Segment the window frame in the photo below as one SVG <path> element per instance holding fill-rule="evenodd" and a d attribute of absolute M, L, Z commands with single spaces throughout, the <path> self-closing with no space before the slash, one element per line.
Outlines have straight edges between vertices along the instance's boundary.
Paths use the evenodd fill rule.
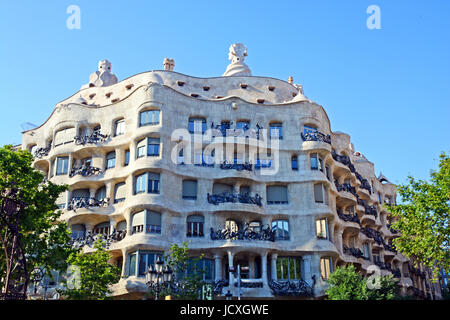
<path fill-rule="evenodd" d="M 161 111 L 158 109 L 147 109 L 149 110 L 144 110 L 139 112 L 139 127 L 150 126 L 159 125 L 161 121 Z M 143 122 L 143 117 L 144 113 L 145 115 L 150 114 L 153 116 L 147 116 L 147 118 L 149 122 Z M 154 115 L 157 113 L 157 116 Z"/>

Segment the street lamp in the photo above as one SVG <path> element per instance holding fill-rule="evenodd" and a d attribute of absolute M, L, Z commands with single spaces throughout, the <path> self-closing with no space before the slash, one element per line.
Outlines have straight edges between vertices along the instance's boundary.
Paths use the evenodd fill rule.
<path fill-rule="evenodd" d="M 161 256 L 158 256 L 155 263 L 149 266 L 145 274 L 146 280 L 146 284 L 148 288 L 155 292 L 155 300 L 158 300 L 159 294 L 163 288 L 167 287 L 172 280 L 172 276 L 173 272 L 169 266 L 170 265 L 163 266 L 164 262 Z"/>

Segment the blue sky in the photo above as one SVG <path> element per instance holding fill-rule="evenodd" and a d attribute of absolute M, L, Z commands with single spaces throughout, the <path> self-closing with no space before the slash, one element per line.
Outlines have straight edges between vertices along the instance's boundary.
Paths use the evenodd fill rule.
<path fill-rule="evenodd" d="M 196 1 L 92 1 L 71 0 L 23 1 L 1 1 L 0 8 L 0 106 L 3 119 L 0 131 L 0 145 L 21 143 L 21 123 L 29 122 L 39 125 L 47 119 L 58 102 L 72 95 L 87 81 L 101 59 L 112 61 L 112 70 L 120 80 L 144 71 L 162 69 L 163 57 L 175 58 L 175 71 L 199 77 L 221 76 L 228 64 L 227 55 L 230 44 L 242 41 L 248 48 L 247 64 L 255 75 L 286 79 L 290 76 L 303 86 L 307 97 L 324 106 L 331 121 L 332 130 L 349 133 L 357 149 L 375 164 L 376 175 L 381 171 L 394 183 L 404 183 L 408 174 L 427 179 L 430 169 L 437 167 L 439 152 L 449 150 L 450 86 L 450 1 L 357 0 L 285 1 Z M 71 30 L 66 27 L 67 7 L 73 4 L 79 6 L 81 13 L 81 30 Z M 371 5 L 378 5 L 381 11 L 381 30 L 368 30 L 366 9 Z"/>

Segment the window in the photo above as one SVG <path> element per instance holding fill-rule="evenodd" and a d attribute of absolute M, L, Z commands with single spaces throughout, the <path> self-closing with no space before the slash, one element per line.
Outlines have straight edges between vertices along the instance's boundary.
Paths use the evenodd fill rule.
<path fill-rule="evenodd" d="M 324 219 L 320 219 L 316 220 L 316 234 L 317 238 L 322 239 L 329 239 L 328 234 L 328 223 L 326 218 L 322 218 Z"/>
<path fill-rule="evenodd" d="M 73 142 L 76 132 L 74 127 L 70 127 L 72 128 L 66 128 L 56 132 L 55 135 L 54 141 L 54 145 L 55 147 L 60 145 L 69 143 Z"/>
<path fill-rule="evenodd" d="M 314 153 L 310 154 L 310 166 L 311 170 L 319 170 L 322 172 L 324 172 L 323 163 L 323 161 L 317 153 Z"/>
<path fill-rule="evenodd" d="M 189 118 L 188 125 L 188 130 L 191 134 L 194 133 L 200 133 L 201 131 L 202 135 L 206 130 L 206 119 L 202 118 Z"/>
<path fill-rule="evenodd" d="M 160 234 L 161 232 L 161 214 L 157 212 L 151 211 L 147 211 L 146 228 L 146 233 L 155 233 Z"/>
<path fill-rule="evenodd" d="M 110 223 L 108 222 L 102 222 L 104 223 L 97 224 L 93 229 L 93 233 L 96 234 L 108 235 L 110 232 Z"/>
<path fill-rule="evenodd" d="M 159 194 L 160 190 L 160 173 L 147 172 L 140 175 L 136 176 L 135 181 L 135 194 L 144 193 L 150 193 Z"/>
<path fill-rule="evenodd" d="M 125 150 L 124 165 L 124 166 L 128 166 L 130 159 L 130 151 L 129 149 Z"/>
<path fill-rule="evenodd" d="M 329 201 L 328 193 L 328 189 L 324 184 L 320 183 L 314 185 L 314 194 L 315 202 L 318 203 L 323 203 L 327 205 L 328 205 Z"/>
<path fill-rule="evenodd" d="M 182 183 L 182 198 L 185 199 L 192 200 L 196 200 L 197 198 L 197 181 L 195 180 L 184 180 Z"/>
<path fill-rule="evenodd" d="M 382 204 L 381 195 L 378 191 L 378 200 L 380 204 Z"/>
<path fill-rule="evenodd" d="M 266 192 L 267 190 L 267 204 L 271 205 L 272 204 L 288 204 L 288 193 L 287 186 L 268 186 Z"/>
<path fill-rule="evenodd" d="M 146 152 L 146 145 L 147 139 L 145 138 L 141 140 L 137 143 L 136 150 L 137 150 L 136 154 L 136 157 L 139 158 L 144 157 Z"/>
<path fill-rule="evenodd" d="M 225 229 L 229 230 L 231 232 L 235 232 L 235 233 L 239 231 L 239 227 L 238 223 L 234 220 L 228 219 L 230 220 L 226 220 L 225 225 Z"/>
<path fill-rule="evenodd" d="M 125 128 L 125 121 L 124 119 L 120 119 L 115 122 L 115 136 L 119 136 L 124 134 Z"/>
<path fill-rule="evenodd" d="M 349 247 L 354 248 L 356 248 L 357 240 L 356 236 L 352 235 L 354 236 L 350 236 L 349 238 L 349 242 L 348 240 Z"/>
<path fill-rule="evenodd" d="M 251 222 L 250 222 L 248 227 L 249 231 L 251 231 L 257 233 L 261 232 L 262 228 L 261 227 L 261 222 L 259 221 L 253 221 Z"/>
<path fill-rule="evenodd" d="M 243 195 L 250 194 L 250 187 L 248 186 L 242 185 L 241 187 L 240 185 L 239 194 Z"/>
<path fill-rule="evenodd" d="M 282 124 L 280 123 L 272 123 L 274 124 L 270 124 L 270 132 L 269 130 L 270 137 L 271 139 L 277 136 L 279 137 L 277 138 L 281 140 L 283 138 L 282 129 Z"/>
<path fill-rule="evenodd" d="M 233 191 L 233 186 L 231 185 L 220 183 L 214 183 L 212 193 L 214 195 L 220 195 L 224 193 L 232 193 Z"/>
<path fill-rule="evenodd" d="M 158 138 L 148 138 L 148 143 L 147 156 L 159 156 L 160 143 L 160 139 Z"/>
<path fill-rule="evenodd" d="M 68 173 L 68 167 L 69 157 L 58 157 L 56 160 L 56 175 L 64 175 Z"/>
<path fill-rule="evenodd" d="M 126 186 L 125 182 L 120 182 L 115 185 L 114 202 L 115 203 L 117 203 L 125 201 L 126 197 Z"/>
<path fill-rule="evenodd" d="M 132 215 L 132 234 L 139 233 L 143 232 L 143 230 L 145 222 L 146 215 L 145 214 L 145 210 L 143 211 L 138 212 Z"/>
<path fill-rule="evenodd" d="M 85 225 L 83 224 L 75 224 L 71 226 L 71 235 L 72 239 L 82 238 L 85 236 L 86 230 Z"/>
<path fill-rule="evenodd" d="M 128 255 L 127 276 L 136 276 L 136 270 L 137 272 L 137 276 L 145 276 L 145 273 L 150 265 L 154 265 L 159 255 L 162 259 L 162 253 L 158 252 L 154 252 L 144 251 L 139 250 Z"/>
<path fill-rule="evenodd" d="M 323 280 L 328 280 L 329 276 L 331 273 L 333 269 L 332 263 L 332 259 L 329 257 L 323 257 L 325 258 L 321 258 L 320 262 L 321 276 Z"/>
<path fill-rule="evenodd" d="M 186 236 L 189 237 L 203 237 L 204 235 L 204 217 L 200 215 L 192 215 L 187 217 L 187 232 Z"/>
<path fill-rule="evenodd" d="M 105 199 L 106 197 L 106 187 L 104 187 L 106 186 L 102 187 L 96 191 L 95 198 L 96 200 L 101 201 Z"/>
<path fill-rule="evenodd" d="M 113 152 L 109 152 L 106 156 L 106 170 L 115 167 L 116 157 L 115 151 L 111 151 Z"/>
<path fill-rule="evenodd" d="M 301 259 L 298 257 L 280 257 L 276 261 L 277 280 L 301 280 Z"/>
<path fill-rule="evenodd" d="M 290 237 L 289 232 L 289 222 L 286 220 L 274 220 L 272 223 L 272 229 L 274 229 L 275 233 L 275 239 L 278 240 L 289 240 Z"/>
<path fill-rule="evenodd" d="M 292 170 L 298 171 L 298 157 L 296 156 L 292 156 L 291 160 L 291 164 Z"/>
<path fill-rule="evenodd" d="M 159 193 L 160 175 L 161 174 L 157 173 L 148 172 L 148 193 L 160 194 Z"/>
<path fill-rule="evenodd" d="M 203 281 L 210 281 L 214 280 L 214 276 L 215 268 L 214 260 L 205 258 L 201 259 L 195 258 L 189 258 L 188 263 L 187 269 L 184 274 L 180 273 L 177 274 L 177 279 L 181 279 L 185 278 L 189 274 L 193 274 L 193 273 L 201 275 Z"/>
<path fill-rule="evenodd" d="M 331 183 L 332 179 L 331 181 L 331 176 L 330 167 L 328 166 L 325 167 L 326 175 L 327 178 Z"/>
<path fill-rule="evenodd" d="M 373 258 L 373 262 L 376 263 L 378 262 L 379 264 L 381 261 L 380 255 L 378 252 L 377 254 L 373 254 L 372 256 Z"/>
<path fill-rule="evenodd" d="M 242 129 L 244 132 L 248 130 L 250 125 L 250 122 L 248 121 L 237 121 L 236 125 L 236 129 Z"/>
<path fill-rule="evenodd" d="M 155 125 L 159 124 L 160 120 L 160 111 L 158 110 L 146 110 L 148 111 L 143 111 L 140 113 L 139 124 L 140 128 L 142 126 L 151 125 Z"/>
<path fill-rule="evenodd" d="M 316 127 L 307 125 L 304 125 L 304 134 L 308 134 L 317 132 L 319 130 Z"/>
<path fill-rule="evenodd" d="M 89 189 L 77 189 L 72 191 L 72 199 L 80 199 L 84 198 L 85 199 L 89 199 L 90 197 L 90 193 Z"/>
<path fill-rule="evenodd" d="M 364 243 L 362 249 L 363 247 L 363 255 L 366 259 L 370 259 L 370 245 L 368 243 Z"/>

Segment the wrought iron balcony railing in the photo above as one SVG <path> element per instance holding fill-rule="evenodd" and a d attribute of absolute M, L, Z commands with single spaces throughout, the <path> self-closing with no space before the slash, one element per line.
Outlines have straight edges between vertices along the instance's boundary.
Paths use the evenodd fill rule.
<path fill-rule="evenodd" d="M 331 154 L 334 160 L 343 164 L 349 167 L 350 171 L 354 173 L 356 171 L 355 168 L 350 159 L 350 157 L 343 155 L 339 155 L 333 150 L 332 149 Z"/>
<path fill-rule="evenodd" d="M 357 258 L 363 258 L 364 255 L 362 251 L 358 248 L 348 247 L 345 245 L 343 245 L 343 252 L 346 254 L 351 255 Z"/>
<path fill-rule="evenodd" d="M 313 296 L 313 291 L 312 286 L 310 286 L 305 280 L 302 279 L 298 280 L 269 280 L 269 286 L 272 292 L 276 296 Z"/>
<path fill-rule="evenodd" d="M 241 279 L 240 283 L 240 287 L 243 288 L 263 288 L 263 282 L 261 281 L 248 281 L 248 279 Z M 235 287 L 238 287 L 238 281 L 235 281 L 234 284 Z"/>
<path fill-rule="evenodd" d="M 269 226 L 263 227 L 260 231 L 256 231 L 249 227 L 249 223 L 245 223 L 245 224 L 242 230 L 233 231 L 227 228 L 223 229 L 214 230 L 212 227 L 210 230 L 210 234 L 211 240 L 254 240 L 269 241 L 274 242 L 276 239 L 276 229 Z"/>
<path fill-rule="evenodd" d="M 394 246 L 387 243 L 383 243 L 383 245 L 384 249 L 392 252 L 397 253 L 397 251 Z"/>
<path fill-rule="evenodd" d="M 384 245 L 384 241 L 380 232 L 375 230 L 368 227 L 366 227 L 360 229 L 360 232 L 367 236 L 369 238 L 371 238 L 380 245 Z"/>
<path fill-rule="evenodd" d="M 77 211 L 75 210 L 83 208 L 100 207 L 105 207 L 109 205 L 109 198 L 105 198 L 100 200 L 94 198 L 84 197 L 75 197 L 77 198 L 72 198 L 68 205 L 67 211 L 68 210 Z"/>
<path fill-rule="evenodd" d="M 76 168 L 72 168 L 69 174 L 69 177 L 72 177 L 76 175 L 80 175 L 84 177 L 92 176 L 95 175 L 99 175 L 103 173 L 103 171 L 99 168 L 88 165 L 83 165 L 80 167 Z"/>
<path fill-rule="evenodd" d="M 360 224 L 360 221 L 357 215 L 355 214 L 345 214 L 339 211 L 337 213 L 340 219 L 341 219 L 347 222 L 354 222 Z"/>
<path fill-rule="evenodd" d="M 79 136 L 75 136 L 74 139 L 76 145 L 96 144 L 104 142 L 108 137 L 108 135 L 101 134 L 99 130 L 95 130 L 97 131 L 93 131 L 91 135 Z"/>
<path fill-rule="evenodd" d="M 40 159 L 43 157 L 48 155 L 51 149 L 51 144 L 46 147 L 42 147 L 36 150 L 35 151 L 33 156 Z"/>
<path fill-rule="evenodd" d="M 349 192 L 350 193 L 356 197 L 358 200 L 359 196 L 357 195 L 356 188 L 352 186 L 348 183 L 340 184 L 339 183 L 337 179 L 335 179 L 335 185 L 338 192 L 343 191 Z"/>
<path fill-rule="evenodd" d="M 369 194 L 372 194 L 372 189 L 370 184 L 368 180 L 362 177 L 359 173 L 355 171 L 355 175 L 356 177 L 361 183 L 360 187 L 364 189 L 368 190 Z"/>
<path fill-rule="evenodd" d="M 236 161 L 233 163 L 227 163 L 227 161 L 225 161 L 220 164 L 220 169 L 227 170 L 229 170 L 233 169 L 239 171 L 244 171 L 242 170 L 248 171 L 252 171 L 253 169 L 253 168 L 252 164 L 248 162 L 242 163 L 237 163 L 237 161 Z"/>
<path fill-rule="evenodd" d="M 94 243 L 98 240 L 102 240 L 103 247 L 109 250 L 111 243 L 118 242 L 124 239 L 126 235 L 126 230 L 122 230 L 118 231 L 116 229 L 110 234 L 94 234 L 89 231 L 85 233 L 81 236 L 73 237 L 70 243 L 71 246 L 75 248 L 81 248 L 86 245 L 92 247 Z"/>
<path fill-rule="evenodd" d="M 371 215 L 375 216 L 376 219 L 378 215 L 377 208 L 377 207 L 373 205 L 371 206 L 368 205 L 366 201 L 358 198 L 357 201 L 358 204 L 364 207 L 366 216 L 367 215 Z"/>
<path fill-rule="evenodd" d="M 380 269 L 385 270 L 392 271 L 392 267 L 390 263 L 385 263 L 381 261 L 374 261 L 374 264 L 378 266 Z"/>
<path fill-rule="evenodd" d="M 261 207 L 262 205 L 262 197 L 260 197 L 258 193 L 254 196 L 250 196 L 250 194 L 248 193 L 241 194 L 236 192 L 230 193 L 232 192 L 225 192 L 220 194 L 212 195 L 208 193 L 207 196 L 207 201 L 212 204 L 217 205 L 220 203 L 238 203 L 236 202 L 247 204 L 255 204 Z"/>
<path fill-rule="evenodd" d="M 315 132 L 309 132 L 301 133 L 301 138 L 302 136 L 303 141 L 319 141 L 327 143 L 331 145 L 331 137 L 330 135 L 326 135 L 318 131 L 313 131 Z"/>

